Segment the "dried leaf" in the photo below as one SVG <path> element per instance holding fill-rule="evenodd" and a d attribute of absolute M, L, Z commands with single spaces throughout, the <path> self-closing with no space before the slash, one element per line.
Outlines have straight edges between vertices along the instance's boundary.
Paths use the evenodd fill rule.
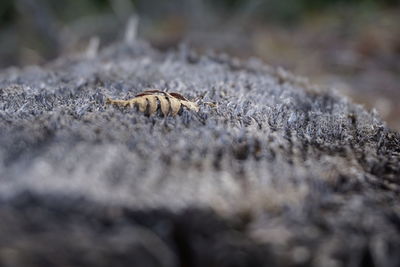
<path fill-rule="evenodd" d="M 194 102 L 187 99 L 183 96 L 181 94 L 164 92 L 159 90 L 147 90 L 137 95 L 133 98 L 128 100 L 117 100 L 107 99 L 107 104 L 113 104 L 125 107 L 128 106 L 133 107 L 137 106 L 141 112 L 146 112 L 150 115 L 155 113 L 159 107 L 164 116 L 170 115 L 175 116 L 179 111 L 183 107 L 196 112 L 200 111 L 198 105 Z"/>
<path fill-rule="evenodd" d="M 135 99 L 133 100 L 135 101 L 132 101 L 134 105 L 137 104 L 139 108 L 140 113 L 141 112 L 145 112 L 146 111 L 147 103 L 146 97 L 139 97 Z"/>
<path fill-rule="evenodd" d="M 147 102 L 148 100 L 149 110 L 149 114 L 152 114 L 156 112 L 158 107 L 157 103 L 157 99 L 154 97 L 146 97 Z"/>
<path fill-rule="evenodd" d="M 174 116 L 179 112 L 181 105 L 181 103 L 179 99 L 172 97 L 169 98 L 171 110 L 171 115 Z"/>
<path fill-rule="evenodd" d="M 169 111 L 169 107 L 170 107 L 168 99 L 164 96 L 159 96 L 158 99 L 160 103 L 161 110 L 164 115 L 167 116 Z"/>

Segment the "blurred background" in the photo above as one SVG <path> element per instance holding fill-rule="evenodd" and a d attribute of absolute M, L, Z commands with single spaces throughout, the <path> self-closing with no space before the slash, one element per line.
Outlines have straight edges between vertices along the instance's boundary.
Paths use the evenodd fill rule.
<path fill-rule="evenodd" d="M 0 70 L 12 66 L 22 66 L 34 64 L 42 64 L 62 54 L 74 53 L 85 50 L 91 40 L 99 40 L 101 48 L 118 39 L 122 39 L 127 22 L 134 14 L 139 20 L 138 35 L 159 49 L 163 50 L 174 49 L 182 42 L 199 51 L 210 50 L 227 53 L 239 58 L 257 57 L 274 66 L 281 66 L 297 74 L 308 77 L 312 82 L 335 88 L 369 109 L 375 108 L 392 129 L 400 130 L 400 0 L 137 0 L 0 0 Z"/>

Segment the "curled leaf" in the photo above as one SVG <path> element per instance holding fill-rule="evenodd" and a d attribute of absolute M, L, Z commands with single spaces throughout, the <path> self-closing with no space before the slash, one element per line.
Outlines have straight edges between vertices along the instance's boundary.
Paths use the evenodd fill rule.
<path fill-rule="evenodd" d="M 183 96 L 177 93 L 170 93 L 158 90 L 147 90 L 137 95 L 133 98 L 128 100 L 117 100 L 107 99 L 106 103 L 125 107 L 127 106 L 134 107 L 138 107 L 139 111 L 148 113 L 150 115 L 154 114 L 157 110 L 159 108 L 164 116 L 170 115 L 175 116 L 183 107 L 196 112 L 200 111 L 198 105 L 194 102 L 187 99 Z"/>

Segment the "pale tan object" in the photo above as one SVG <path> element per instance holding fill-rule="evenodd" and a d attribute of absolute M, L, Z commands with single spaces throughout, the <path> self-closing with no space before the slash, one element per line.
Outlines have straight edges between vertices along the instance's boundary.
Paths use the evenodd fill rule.
<path fill-rule="evenodd" d="M 181 95 L 180 94 L 171 92 L 172 93 L 165 92 L 158 90 L 147 90 L 137 95 L 133 98 L 128 100 L 113 100 L 108 98 L 105 102 L 109 104 L 113 104 L 125 107 L 128 106 L 133 107 L 137 106 L 140 112 L 146 112 L 150 115 L 154 114 L 157 110 L 159 104 L 161 112 L 166 116 L 169 115 L 175 116 L 183 106 L 190 110 L 197 112 L 199 111 L 199 107 L 197 103 L 190 101 Z"/>

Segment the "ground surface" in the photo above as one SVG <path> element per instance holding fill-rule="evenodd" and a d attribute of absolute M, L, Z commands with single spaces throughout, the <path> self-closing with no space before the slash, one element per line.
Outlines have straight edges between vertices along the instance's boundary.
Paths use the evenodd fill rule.
<path fill-rule="evenodd" d="M 0 74 L 0 260 L 0 266 L 400 266 L 400 136 L 386 127 L 379 117 L 335 93 L 321 90 L 286 72 L 266 66 L 255 60 L 242 62 L 218 55 L 200 56 L 183 48 L 176 52 L 160 53 L 139 42 L 132 44 L 117 44 L 101 52 L 60 59 L 41 68 L 8 69 Z M 177 117 L 146 116 L 136 110 L 112 107 L 105 104 L 106 96 L 126 99 L 148 88 L 178 92 L 191 99 L 204 96 L 203 101 L 218 101 L 217 108 L 202 105 L 199 113 L 183 110 Z"/>

